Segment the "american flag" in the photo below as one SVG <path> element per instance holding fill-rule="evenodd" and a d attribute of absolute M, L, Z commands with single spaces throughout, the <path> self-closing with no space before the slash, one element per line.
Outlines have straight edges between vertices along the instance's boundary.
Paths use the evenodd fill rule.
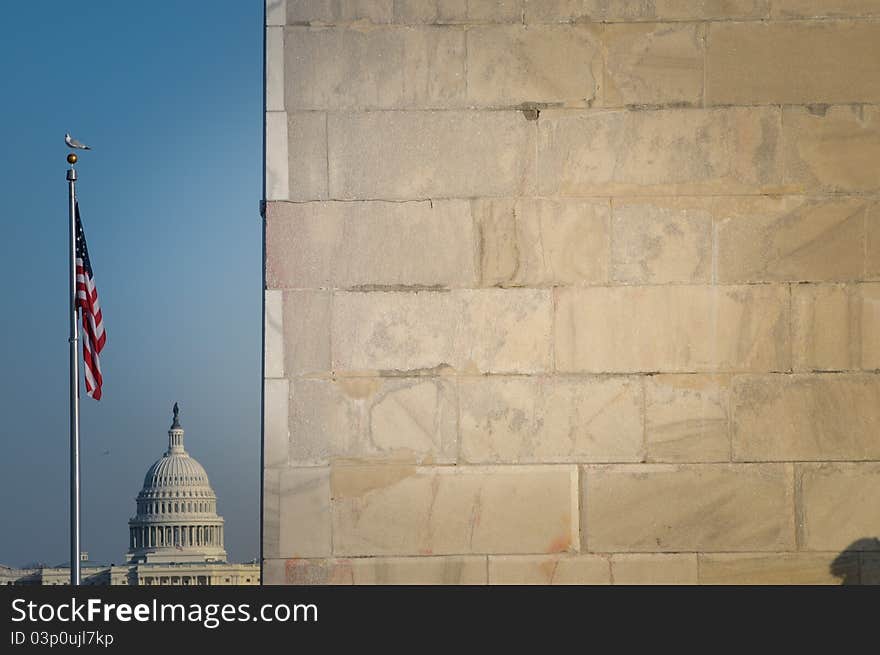
<path fill-rule="evenodd" d="M 102 317 L 84 233 L 77 204 L 75 209 L 76 231 L 76 304 L 81 316 L 83 332 L 83 355 L 85 366 L 86 394 L 98 401 L 101 397 L 103 380 L 100 367 L 99 354 L 103 350 L 106 340 Z"/>

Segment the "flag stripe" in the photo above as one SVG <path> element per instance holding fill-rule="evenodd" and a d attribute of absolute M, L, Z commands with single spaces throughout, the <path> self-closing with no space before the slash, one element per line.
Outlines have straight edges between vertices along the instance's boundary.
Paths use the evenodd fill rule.
<path fill-rule="evenodd" d="M 103 323 L 103 317 L 98 299 L 98 294 L 95 284 L 77 203 L 75 212 L 76 224 L 76 256 L 75 261 L 76 283 L 76 305 L 81 317 L 85 385 L 87 394 L 96 400 L 101 399 L 103 380 L 99 356 L 106 342 L 106 336 Z"/>

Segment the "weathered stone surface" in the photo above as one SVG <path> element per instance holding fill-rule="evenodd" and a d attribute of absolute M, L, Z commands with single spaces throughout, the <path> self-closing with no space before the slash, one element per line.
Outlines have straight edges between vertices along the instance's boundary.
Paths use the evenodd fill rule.
<path fill-rule="evenodd" d="M 283 320 L 283 293 L 279 290 L 265 289 L 264 294 L 264 374 L 266 378 L 279 378 L 284 376 L 284 343 Z"/>
<path fill-rule="evenodd" d="M 769 0 L 705 0 L 698 2 L 687 0 L 539 0 L 526 3 L 525 22 L 542 22 L 591 20 L 593 21 L 692 20 L 766 18 L 769 14 Z"/>
<path fill-rule="evenodd" d="M 337 293 L 334 297 L 332 338 L 334 370 L 357 370 L 413 371 L 447 366 L 460 371 L 507 373 L 528 373 L 545 372 L 550 368 L 551 308 L 550 292 L 546 290 L 488 290 L 456 290 L 447 292 L 391 293 Z"/>
<path fill-rule="evenodd" d="M 793 484 L 791 466 L 779 464 L 710 464 L 676 465 L 645 464 L 585 467 L 583 491 L 583 530 L 588 551 L 596 552 L 741 551 L 790 550 L 794 548 Z"/>
<path fill-rule="evenodd" d="M 517 111 L 431 111 L 394 112 L 334 113 L 329 116 L 329 161 L 330 193 L 334 199 L 422 199 L 432 197 L 461 197 L 517 195 L 531 191 L 534 184 L 535 127 Z"/>
<path fill-rule="evenodd" d="M 280 26 L 286 24 L 286 10 L 287 0 L 265 0 L 266 26 Z"/>
<path fill-rule="evenodd" d="M 842 578 L 857 578 L 859 566 L 858 555 L 849 553 L 843 555 L 836 553 L 803 553 L 703 554 L 699 555 L 699 580 L 700 584 L 721 585 L 725 584 L 746 585 L 805 585 L 840 584 Z"/>
<path fill-rule="evenodd" d="M 613 584 L 618 585 L 643 585 L 647 584 L 662 585 L 697 584 L 697 554 L 638 554 L 616 554 L 612 556 L 611 561 Z"/>
<path fill-rule="evenodd" d="M 373 108 L 436 107 L 463 105 L 465 98 L 465 30 L 403 27 L 391 27 L 378 29 L 289 27 L 285 37 L 286 105 L 287 109 L 338 109 Z"/>
<path fill-rule="evenodd" d="M 707 55 L 706 104 L 723 105 L 839 103 L 874 102 L 880 99 L 880 25 L 870 22 L 821 21 L 817 22 L 784 22 L 716 23 L 711 26 Z"/>
<path fill-rule="evenodd" d="M 538 26 L 527 28 L 521 25 L 474 27 L 467 30 L 467 93 L 470 104 L 489 106 L 508 106 L 526 103 L 549 103 L 580 107 L 592 105 L 599 91 L 602 78 L 602 63 L 601 28 L 590 24 L 559 26 Z"/>
<path fill-rule="evenodd" d="M 880 1 L 876 0 L 774 0 L 771 9 L 773 18 L 807 18 L 830 17 L 843 17 L 864 18 L 880 16 Z"/>
<path fill-rule="evenodd" d="M 613 200 L 611 277 L 614 282 L 641 284 L 660 284 L 673 282 L 706 283 L 711 281 L 713 214 L 707 200 L 664 198 L 618 199 Z"/>
<path fill-rule="evenodd" d="M 710 194 L 771 192 L 781 184 L 780 112 L 777 108 L 690 109 L 647 111 L 605 110 L 542 112 L 539 123 L 538 152 L 539 190 L 542 195 L 587 196 L 591 195 Z"/>
<path fill-rule="evenodd" d="M 528 555 L 522 556 L 511 555 L 507 556 L 490 556 L 488 563 L 488 584 L 531 585 L 585 585 L 610 584 L 610 569 L 608 557 L 596 555 Z"/>
<path fill-rule="evenodd" d="M 698 105 L 702 103 L 704 70 L 704 52 L 705 26 L 698 24 L 686 24 L 633 23 L 609 25 L 604 30 L 605 62 L 605 86 L 603 94 L 603 106 L 642 105 Z"/>
<path fill-rule="evenodd" d="M 280 468 L 286 468 L 289 463 L 289 419 L 288 415 L 289 381 L 285 379 L 264 379 L 264 415 L 263 438 L 263 457 L 265 469 Z"/>
<path fill-rule="evenodd" d="M 332 293 L 323 291 L 297 290 L 287 290 L 283 292 L 284 362 L 285 375 L 293 376 L 330 371 L 330 318 Z"/>
<path fill-rule="evenodd" d="M 521 23 L 524 0 L 394 0 L 394 10 L 395 22 L 402 23 L 454 24 L 459 23 Z"/>
<path fill-rule="evenodd" d="M 474 463 L 583 462 L 640 462 L 643 455 L 643 395 L 641 383 L 637 379 L 621 377 L 585 378 L 492 377 L 462 378 L 459 385 L 461 408 L 461 454 L 463 461 Z"/>
<path fill-rule="evenodd" d="M 476 281 L 473 224 L 469 203 L 465 200 L 402 202 L 353 202 L 273 203 L 266 222 L 266 283 L 272 287 L 315 288 L 341 288 L 374 285 L 449 286 L 473 287 Z"/>
<path fill-rule="evenodd" d="M 787 196 L 778 198 L 744 199 L 732 204 L 732 213 L 717 223 L 717 281 L 724 283 L 774 281 L 820 281 L 853 280 L 861 278 L 864 269 L 865 225 L 868 202 L 860 198 L 827 198 L 819 199 Z"/>
<path fill-rule="evenodd" d="M 787 370 L 790 362 L 789 341 L 788 290 L 783 286 L 754 285 L 738 287 L 680 286 L 650 287 L 606 287 L 558 290 L 555 326 L 556 364 L 558 370 L 569 372 L 651 372 L 766 371 Z"/>
<path fill-rule="evenodd" d="M 838 463 L 804 464 L 798 466 L 799 513 L 798 522 L 800 532 L 799 543 L 804 550 L 837 551 L 859 549 L 880 550 L 880 541 L 866 538 L 877 536 L 877 508 L 880 504 L 880 463 L 876 462 Z"/>
<path fill-rule="evenodd" d="M 880 157 L 880 106 L 787 107 L 783 109 L 783 129 L 785 180 L 789 187 L 808 191 L 853 192 L 880 190 L 880 167 L 875 165 Z"/>
<path fill-rule="evenodd" d="M 284 571 L 286 560 L 264 557 L 262 564 L 262 568 L 261 583 L 268 586 L 283 585 L 287 584 Z M 264 544 L 267 542 L 264 534 Z"/>
<path fill-rule="evenodd" d="M 483 286 L 542 286 L 558 284 L 588 284 L 606 282 L 608 275 L 609 226 L 611 210 L 606 200 L 546 199 L 503 199 L 475 199 L 472 204 L 480 247 L 481 279 Z"/>
<path fill-rule="evenodd" d="M 291 460 L 296 465 L 324 464 L 337 460 L 370 460 L 416 462 L 454 462 L 456 457 L 458 409 L 454 381 L 436 378 L 347 378 L 334 380 L 295 380 L 291 385 L 290 412 Z"/>
<path fill-rule="evenodd" d="M 792 288 L 793 355 L 795 370 L 830 370 L 834 371 L 860 369 L 873 370 L 880 368 L 880 283 L 864 283 L 856 285 L 797 285 Z"/>
<path fill-rule="evenodd" d="M 754 461 L 853 460 L 880 459 L 880 376 L 872 374 L 856 374 L 740 376 L 735 377 L 732 386 L 731 408 L 733 456 L 735 460 Z"/>
<path fill-rule="evenodd" d="M 264 136 L 265 140 L 265 188 L 267 201 L 288 200 L 290 196 L 289 186 L 288 125 L 288 117 L 286 112 L 280 111 L 266 111 Z"/>
<path fill-rule="evenodd" d="M 577 500 L 578 472 L 574 466 L 430 467 L 382 466 L 334 467 L 332 477 L 334 553 L 341 555 L 424 555 L 498 553 L 554 553 L 577 549 L 578 531 Z"/>
<path fill-rule="evenodd" d="M 265 33 L 265 108 L 267 112 L 281 112 L 285 111 L 284 94 L 285 79 L 284 66 L 284 27 L 267 27 Z"/>
<path fill-rule="evenodd" d="M 327 115 L 321 112 L 288 112 L 287 130 L 289 163 L 288 168 L 288 194 L 282 199 L 299 200 L 327 199 L 328 195 L 327 168 Z"/>
<path fill-rule="evenodd" d="M 345 387 L 332 381 L 303 379 L 293 380 L 290 389 L 289 414 L 290 452 L 291 461 L 297 465 L 304 466 L 327 465 L 335 455 L 346 455 L 349 448 L 364 447 L 362 437 L 364 433 L 361 407 L 348 400 Z M 365 389 L 354 389 L 366 395 L 378 386 L 378 381 L 370 379 L 353 381 Z"/>
<path fill-rule="evenodd" d="M 330 470 L 325 468 L 267 469 L 264 473 L 266 507 L 273 511 L 277 508 L 279 520 L 264 520 L 264 555 L 269 558 L 286 557 L 320 557 L 330 555 L 331 544 L 330 525 Z"/>
<path fill-rule="evenodd" d="M 869 207 L 867 214 L 866 227 L 867 231 L 866 240 L 866 279 L 871 279 L 880 280 L 880 202 L 874 202 Z"/>
<path fill-rule="evenodd" d="M 332 1 L 322 0 L 287 0 L 286 18 L 288 24 L 313 23 L 331 23 L 349 22 L 365 20 L 376 23 L 387 23 L 392 21 L 394 0 L 336 0 Z"/>
<path fill-rule="evenodd" d="M 385 557 L 318 559 L 290 559 L 284 562 L 279 574 L 284 584 L 297 585 L 410 585 L 414 584 L 431 585 L 453 584 L 460 585 L 487 584 L 487 565 L 485 556 L 451 557 Z"/>
<path fill-rule="evenodd" d="M 646 402 L 646 436 L 647 462 L 705 462 L 730 461 L 730 441 L 728 415 L 729 389 L 730 379 L 726 376 L 692 375 L 659 375 L 645 378 Z"/>

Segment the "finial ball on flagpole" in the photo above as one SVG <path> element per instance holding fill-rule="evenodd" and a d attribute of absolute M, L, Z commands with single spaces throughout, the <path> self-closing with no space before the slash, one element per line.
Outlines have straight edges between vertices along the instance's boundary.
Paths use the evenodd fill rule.
<path fill-rule="evenodd" d="M 67 155 L 67 162 L 72 165 L 76 164 L 78 160 L 77 154 L 71 153 Z"/>

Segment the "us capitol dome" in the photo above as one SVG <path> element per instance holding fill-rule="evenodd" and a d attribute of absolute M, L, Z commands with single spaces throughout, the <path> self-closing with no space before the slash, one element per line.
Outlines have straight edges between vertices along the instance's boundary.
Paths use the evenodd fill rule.
<path fill-rule="evenodd" d="M 173 409 L 173 421 L 168 433 L 168 447 L 166 452 L 150 466 L 144 478 L 143 486 L 136 499 L 137 514 L 129 521 L 129 550 L 127 557 L 130 563 L 225 562 L 227 557 L 224 547 L 224 519 L 217 514 L 217 499 L 204 467 L 184 449 L 184 431 L 179 420 L 179 409 L 176 402 Z"/>
<path fill-rule="evenodd" d="M 260 566 L 257 560 L 241 563 L 228 563 L 224 543 L 224 519 L 217 514 L 217 498 L 204 467 L 184 449 L 184 431 L 180 423 L 179 406 L 174 403 L 172 424 L 168 432 L 168 447 L 164 454 L 149 467 L 136 498 L 136 514 L 128 521 L 129 545 L 124 564 L 103 564 L 91 561 L 86 551 L 81 553 L 82 585 L 256 585 L 260 583 Z M 16 568 L 0 565 L 0 585 L 67 585 L 70 579 L 69 562 L 55 566 L 38 564 L 23 568 Z"/>

